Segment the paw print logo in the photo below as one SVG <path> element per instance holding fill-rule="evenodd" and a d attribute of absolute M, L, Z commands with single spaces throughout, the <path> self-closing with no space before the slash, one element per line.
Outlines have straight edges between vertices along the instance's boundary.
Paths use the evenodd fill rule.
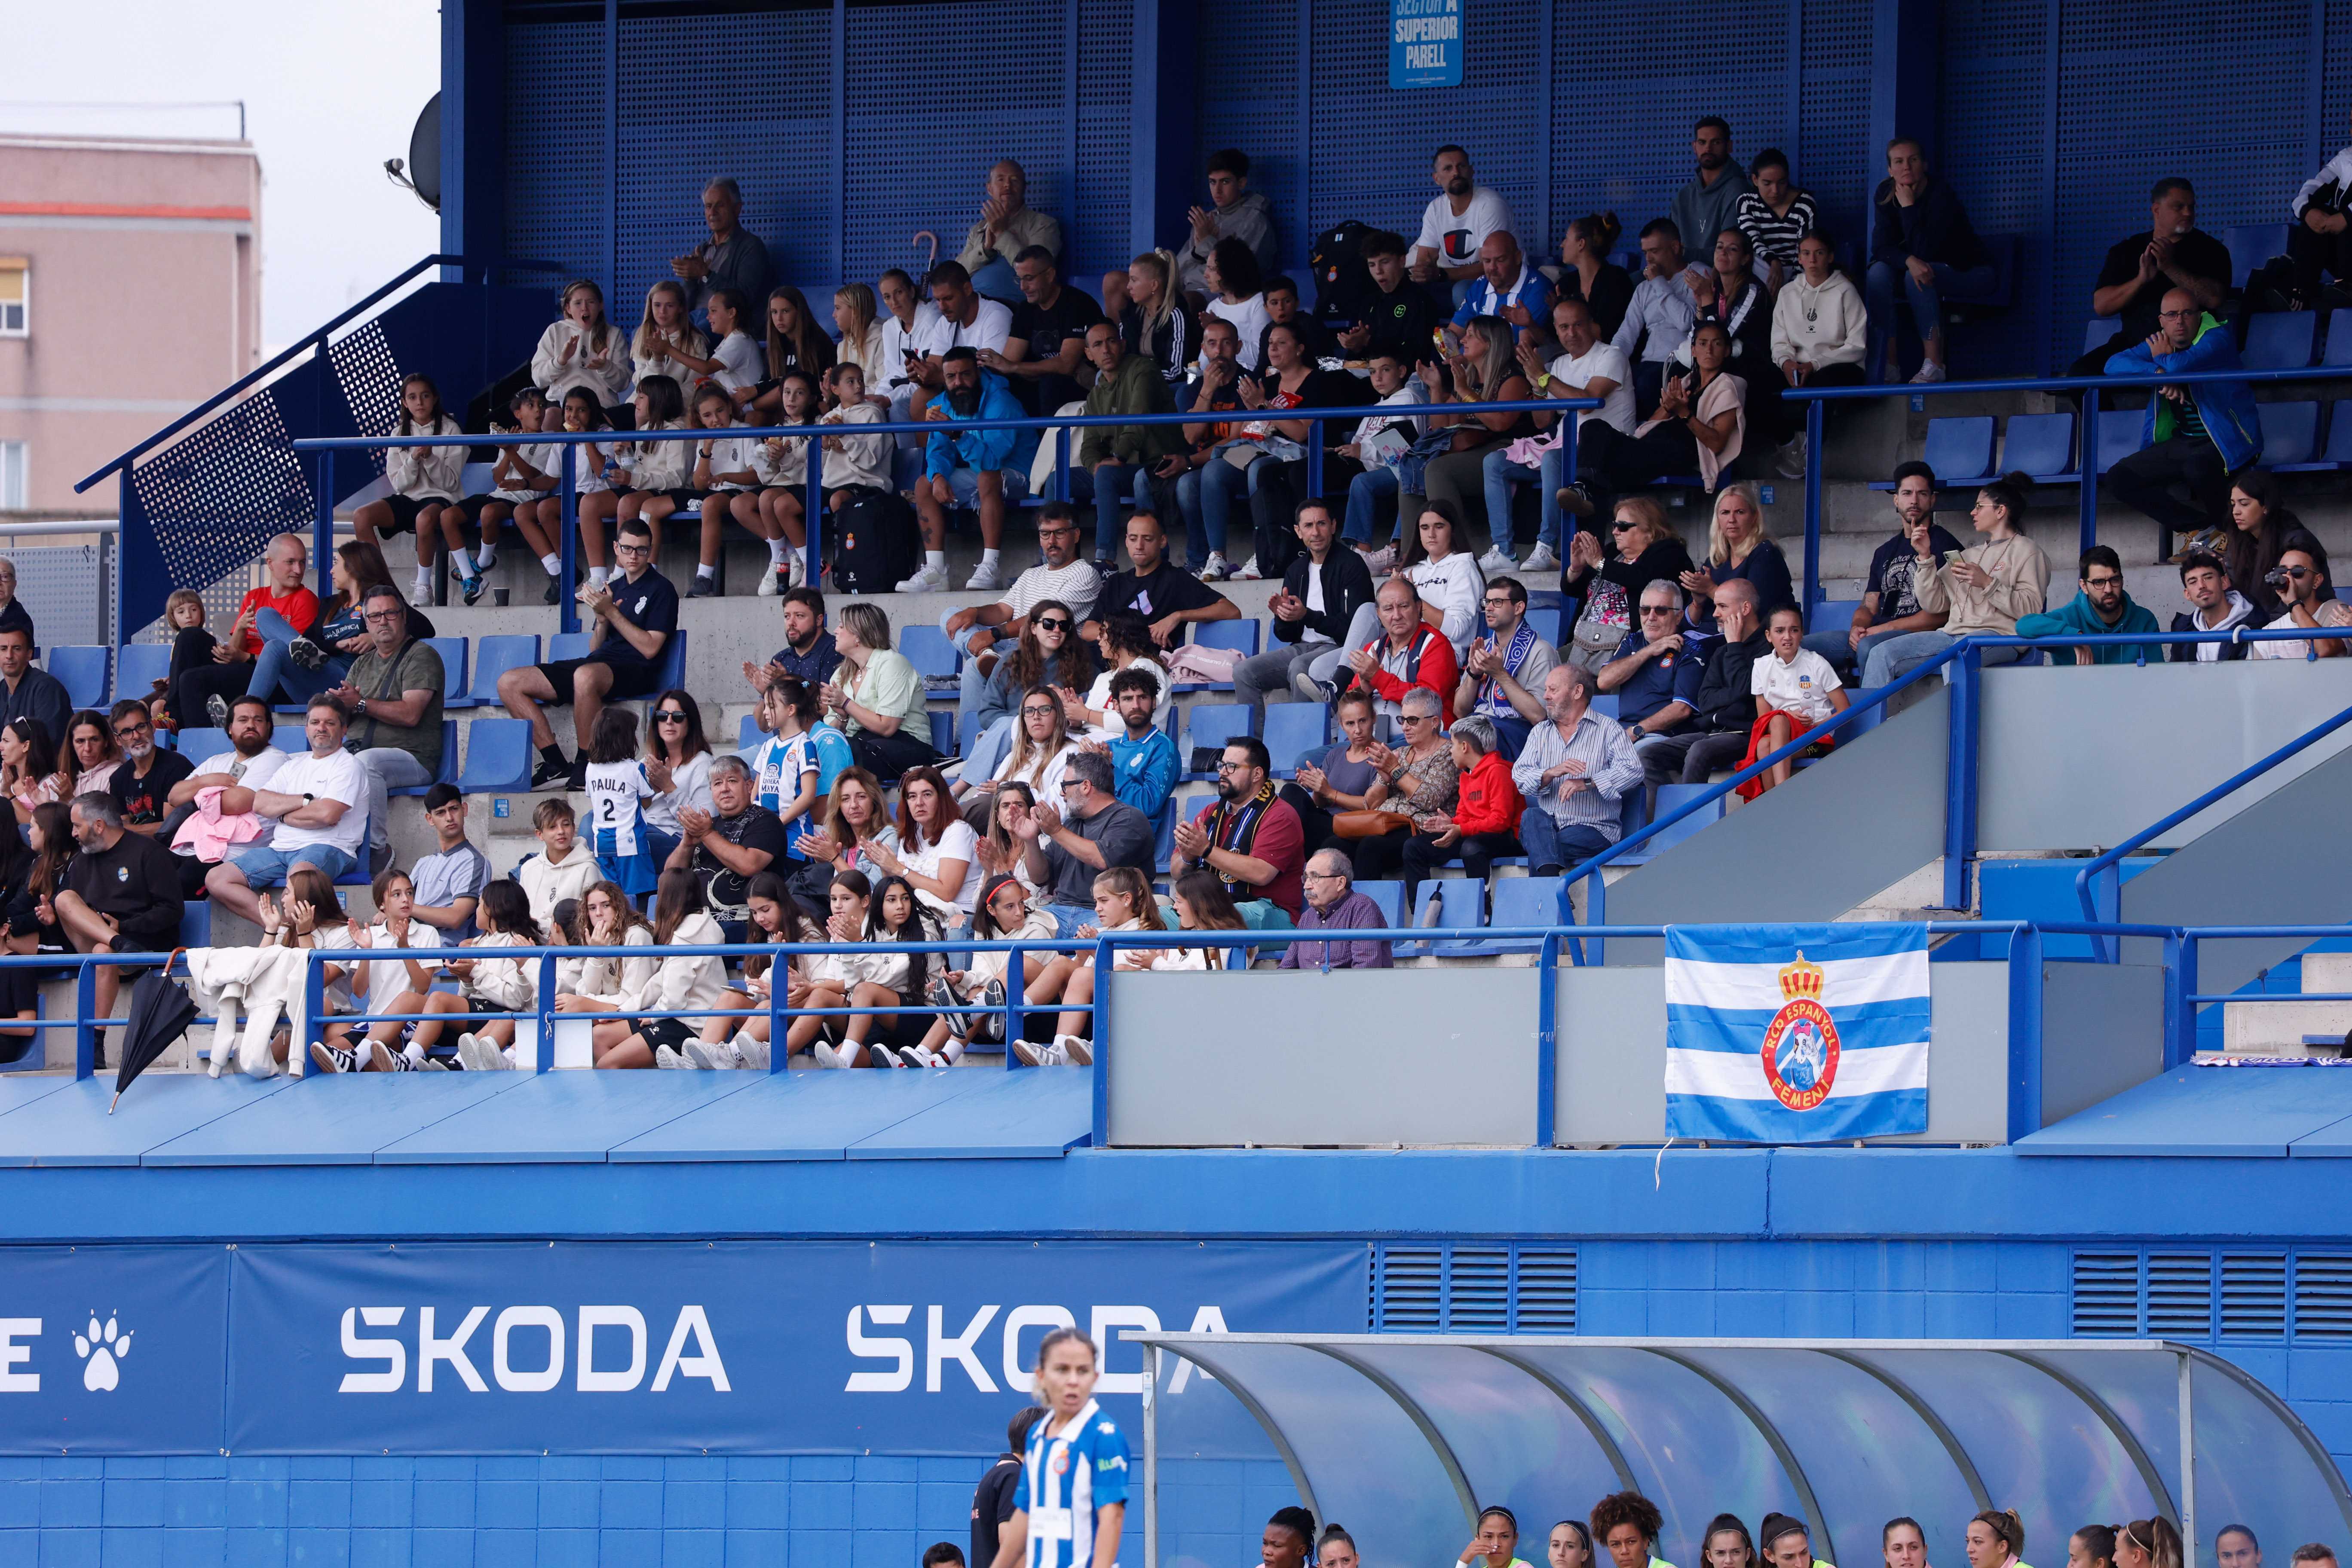
<path fill-rule="evenodd" d="M 131 1333 L 119 1331 L 117 1320 L 110 1315 L 102 1327 L 93 1314 L 89 1322 L 87 1332 L 75 1334 L 73 1342 L 76 1354 L 85 1362 L 84 1386 L 88 1391 L 114 1391 L 120 1384 L 119 1362 L 131 1350 Z"/>

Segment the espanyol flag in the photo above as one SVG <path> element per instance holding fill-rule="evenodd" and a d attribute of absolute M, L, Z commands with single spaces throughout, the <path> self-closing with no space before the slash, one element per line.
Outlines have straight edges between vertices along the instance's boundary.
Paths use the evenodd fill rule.
<path fill-rule="evenodd" d="M 1774 1143 L 1803 1143 L 1921 1132 L 1927 1128 L 1930 1001 L 1927 926 L 1922 922 L 1668 927 L 1664 980 L 1667 1011 L 1666 1131 L 1670 1137 Z"/>

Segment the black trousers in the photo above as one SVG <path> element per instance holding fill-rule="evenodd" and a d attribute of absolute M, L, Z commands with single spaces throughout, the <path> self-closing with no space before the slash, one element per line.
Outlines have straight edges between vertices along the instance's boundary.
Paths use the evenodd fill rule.
<path fill-rule="evenodd" d="M 2229 524 L 2228 504 L 2231 473 L 2220 451 L 2209 437 L 2176 437 L 2124 457 L 2109 469 L 2105 479 L 2115 497 L 2158 521 L 2158 560 L 2164 561 L 2173 554 L 2175 534 Z"/>
<path fill-rule="evenodd" d="M 2305 306 L 2315 304 L 2324 274 L 2333 276 L 2340 284 L 2352 283 L 2352 226 L 2332 235 L 2315 234 L 2298 220 L 2288 231 L 2287 253 L 2292 269 L 2294 292 Z"/>
<path fill-rule="evenodd" d="M 1432 835 L 1416 833 L 1402 847 L 1405 910 L 1415 908 L 1419 882 L 1437 868 L 1457 856 L 1464 860 L 1465 877 L 1484 883 L 1496 859 L 1524 853 L 1517 836 L 1507 833 L 1467 835 L 1454 846 L 1439 847 Z"/>

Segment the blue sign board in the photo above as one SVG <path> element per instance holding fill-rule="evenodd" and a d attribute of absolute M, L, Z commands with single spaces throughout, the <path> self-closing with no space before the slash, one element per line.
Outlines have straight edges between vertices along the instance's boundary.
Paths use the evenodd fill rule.
<path fill-rule="evenodd" d="M 1460 86 L 1463 81 L 1463 0 L 1391 0 L 1389 85 L 1391 89 Z"/>

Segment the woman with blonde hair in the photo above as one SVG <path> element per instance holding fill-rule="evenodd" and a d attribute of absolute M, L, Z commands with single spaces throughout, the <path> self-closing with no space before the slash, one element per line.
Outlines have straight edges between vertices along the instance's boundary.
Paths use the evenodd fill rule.
<path fill-rule="evenodd" d="M 856 365 L 863 374 L 865 386 L 878 386 L 885 378 L 882 324 L 875 294 L 870 287 L 858 281 L 839 286 L 833 296 L 833 319 L 839 334 L 836 363 Z"/>
<path fill-rule="evenodd" d="M 1199 324 L 1176 287 L 1178 269 L 1175 257 L 1166 249 L 1155 249 L 1137 255 L 1129 266 L 1129 302 L 1118 322 L 1127 353 L 1150 358 L 1178 398 L 1180 408 L 1189 406 L 1191 389 L 1185 367 L 1198 354 Z"/>
<path fill-rule="evenodd" d="M 1438 363 L 1423 364 L 1421 374 L 1431 393 L 1430 426 L 1452 426 L 1456 432 L 1451 450 L 1427 461 L 1418 489 L 1431 501 L 1446 500 L 1465 516 L 1485 508 L 1484 460 L 1488 450 L 1538 433 L 1530 412 L 1451 415 L 1442 412 L 1448 402 L 1517 401 L 1532 398 L 1532 389 L 1517 360 L 1514 329 L 1498 316 L 1476 316 L 1461 330 L 1458 350 L 1445 350 L 1444 368 L 1452 372 L 1450 387 Z M 1488 517 L 1491 549 L 1479 563 L 1483 573 L 1513 570 L 1511 519 Z M 1465 537 L 1456 543 L 1466 551 L 1470 542 Z"/>
<path fill-rule="evenodd" d="M 1025 1065 L 1091 1065 L 1092 1005 L 1096 997 L 1094 957 L 1090 951 L 1054 958 L 1028 988 L 1027 998 L 1033 1004 L 1062 1003 L 1053 1043 L 1040 1047 L 1023 1041 L 1013 1042 L 1012 1050 Z M 1167 928 L 1145 872 L 1132 866 L 1116 866 L 1100 872 L 1092 884 L 1097 921 L 1080 925 L 1075 934 L 1083 941 L 1107 931 L 1164 931 Z"/>
<path fill-rule="evenodd" d="M 606 317 L 604 292 L 594 281 L 582 278 L 567 284 L 561 292 L 559 319 L 545 329 L 534 351 L 530 370 L 532 383 L 545 391 L 550 406 L 548 429 L 562 428 L 559 412 L 565 395 L 576 388 L 587 391 L 610 418 L 622 405 L 622 392 L 631 380 L 632 366 L 624 341 Z"/>
<path fill-rule="evenodd" d="M 709 342 L 691 321 L 686 290 L 677 279 L 666 279 L 653 282 L 646 293 L 643 316 L 630 344 L 635 380 L 656 374 L 669 376 L 688 390 L 719 368 L 719 362 L 709 357 Z"/>
<path fill-rule="evenodd" d="M 888 616 L 872 602 L 856 602 L 843 606 L 833 635 L 843 661 L 820 692 L 829 721 L 847 735 L 858 764 L 882 778 L 895 780 L 908 767 L 936 763 L 940 760 L 919 725 L 926 723 L 923 679 L 905 655 L 894 650 Z"/>
<path fill-rule="evenodd" d="M 1759 487 L 1752 481 L 1740 481 L 1725 487 L 1717 495 L 1709 530 L 1707 571 L 1685 570 L 1678 579 L 1691 599 L 1687 618 L 1694 626 L 1713 626 L 1713 601 L 1716 586 L 1735 577 L 1747 579 L 1757 590 L 1759 616 L 1768 623 L 1773 612 L 1796 605 L 1792 579 L 1784 553 L 1769 533 Z"/>

